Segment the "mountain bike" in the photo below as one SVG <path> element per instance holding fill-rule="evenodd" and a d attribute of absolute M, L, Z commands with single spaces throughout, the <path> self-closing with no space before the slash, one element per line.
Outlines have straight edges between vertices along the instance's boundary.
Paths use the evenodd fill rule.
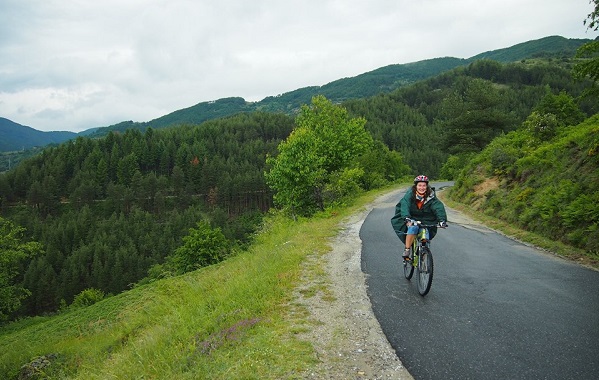
<path fill-rule="evenodd" d="M 430 239 L 427 239 L 428 234 L 428 228 L 434 227 L 441 228 L 445 228 L 448 226 L 432 225 L 428 225 L 422 224 L 419 220 L 415 223 L 420 227 L 417 235 L 413 243 L 409 258 L 409 260 L 403 260 L 404 272 L 405 278 L 409 280 L 412 278 L 415 268 L 418 273 L 418 290 L 420 295 L 425 296 L 430 290 L 432 284 L 434 268 L 433 257 L 430 247 Z"/>

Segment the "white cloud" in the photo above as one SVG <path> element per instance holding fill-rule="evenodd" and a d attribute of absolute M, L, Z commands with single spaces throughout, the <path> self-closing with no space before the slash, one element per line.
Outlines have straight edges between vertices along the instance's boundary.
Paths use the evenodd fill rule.
<path fill-rule="evenodd" d="M 592 9 L 587 0 L 454 0 L 375 0 L 371 1 L 311 0 L 259 0 L 252 2 L 237 0 L 208 1 L 178 0 L 77 1 L 43 0 L 4 0 L 0 6 L 0 116 L 40 130 L 82 130 L 127 120 L 146 121 L 199 102 L 234 96 L 254 101 L 306 86 L 321 85 L 340 78 L 357 75 L 387 65 L 445 56 L 465 58 L 484 52 L 551 35 L 559 35 L 569 38 L 595 38 L 597 33 L 587 33 L 582 21 Z"/>

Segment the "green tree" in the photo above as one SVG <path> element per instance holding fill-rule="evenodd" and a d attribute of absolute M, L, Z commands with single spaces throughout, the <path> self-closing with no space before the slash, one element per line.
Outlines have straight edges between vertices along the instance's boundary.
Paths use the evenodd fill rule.
<path fill-rule="evenodd" d="M 586 90 L 584 94 L 586 96 L 599 96 L 599 39 L 583 45 L 579 48 L 575 57 L 581 60 L 572 67 L 572 74 L 574 78 L 581 80 L 586 78 L 590 79 L 593 83 L 592 87 Z"/>
<path fill-rule="evenodd" d="M 227 240 L 220 228 L 212 228 L 208 222 L 201 221 L 196 224 L 196 228 L 189 229 L 189 234 L 183 238 L 184 244 L 180 247 L 176 249 L 172 261 L 176 271 L 181 274 L 220 262 L 230 255 L 231 249 Z"/>
<path fill-rule="evenodd" d="M 366 120 L 362 118 L 350 118 L 345 108 L 334 105 L 323 96 L 317 96 L 312 99 L 311 107 L 304 105 L 296 121 L 297 126 L 286 140 L 279 144 L 277 157 L 267 157 L 267 163 L 271 168 L 266 174 L 267 183 L 275 192 L 274 199 L 276 204 L 290 210 L 293 214 L 308 215 L 319 209 L 324 209 L 325 205 L 323 191 L 330 181 L 332 176 L 352 167 L 360 156 L 369 151 L 373 146 L 373 138 L 364 128 Z"/>
<path fill-rule="evenodd" d="M 587 15 L 587 19 L 584 20 L 582 24 L 587 25 L 587 28 L 595 31 L 599 30 L 599 0 L 590 0 L 589 3 L 591 4 L 595 4 L 594 10 L 590 13 Z M 588 21 L 588 26 L 587 24 Z"/>
<path fill-rule="evenodd" d="M 593 41 L 583 45 L 577 50 L 576 57 L 581 60 L 572 68 L 572 73 L 575 78 L 580 79 L 588 78 L 593 81 L 593 86 L 585 92 L 585 96 L 599 96 L 599 38 L 597 38 Z M 587 30 L 591 30 L 595 31 L 599 30 L 599 0 L 592 0 L 588 2 L 594 5 L 594 9 L 582 23 L 587 26 Z"/>
<path fill-rule="evenodd" d="M 0 321 L 7 319 L 9 315 L 20 307 L 21 301 L 30 295 L 30 291 L 24 288 L 18 284 L 18 280 L 22 275 L 22 268 L 23 260 L 27 259 L 42 253 L 42 248 L 40 244 L 36 242 L 23 242 L 23 228 L 15 225 L 11 222 L 0 217 Z"/>
<path fill-rule="evenodd" d="M 558 94 L 548 93 L 539 103 L 535 109 L 533 110 L 542 114 L 551 114 L 555 115 L 556 120 L 561 127 L 577 125 L 585 119 L 584 113 L 582 112 L 572 96 L 563 91 Z"/>
<path fill-rule="evenodd" d="M 491 140 L 511 128 L 511 121 L 509 115 L 500 109 L 501 93 L 490 81 L 479 79 L 466 81 L 463 91 L 459 89 L 444 99 L 443 104 L 443 112 L 447 119 L 445 123 L 445 146 L 449 153 L 458 154 L 472 152 L 480 152 Z"/>
<path fill-rule="evenodd" d="M 138 160 L 137 156 L 133 153 L 130 153 L 121 160 L 118 165 L 117 172 L 117 176 L 120 184 L 123 184 L 127 186 L 131 185 L 132 180 L 135 173 L 139 171 Z"/>

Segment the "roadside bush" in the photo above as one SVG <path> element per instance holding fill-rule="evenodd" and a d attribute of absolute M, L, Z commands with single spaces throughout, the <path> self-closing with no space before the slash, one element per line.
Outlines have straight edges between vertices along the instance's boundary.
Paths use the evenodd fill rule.
<path fill-rule="evenodd" d="M 189 234 L 183 238 L 184 244 L 180 247 L 176 249 L 172 259 L 172 263 L 178 274 L 182 274 L 188 272 L 210 265 L 215 264 L 223 260 L 230 255 L 231 249 L 229 243 L 220 228 L 212 228 L 208 222 L 204 221 L 200 221 L 195 228 L 189 229 Z"/>
<path fill-rule="evenodd" d="M 360 184 L 361 180 L 364 175 L 364 170 L 360 168 L 356 168 L 350 169 L 346 168 L 339 172 L 333 173 L 330 178 L 329 183 L 325 187 L 323 193 L 323 198 L 327 207 L 337 203 L 338 204 L 358 196 L 362 191 Z"/>
<path fill-rule="evenodd" d="M 75 296 L 73 301 L 71 305 L 72 308 L 80 308 L 89 306 L 94 304 L 102 300 L 105 296 L 104 292 L 98 289 L 93 288 L 89 288 L 80 292 L 79 294 Z"/>
<path fill-rule="evenodd" d="M 443 165 L 440 171 L 440 177 L 449 180 L 455 180 L 459 175 L 469 161 L 475 154 L 469 153 L 464 153 L 466 154 L 451 155 Z"/>

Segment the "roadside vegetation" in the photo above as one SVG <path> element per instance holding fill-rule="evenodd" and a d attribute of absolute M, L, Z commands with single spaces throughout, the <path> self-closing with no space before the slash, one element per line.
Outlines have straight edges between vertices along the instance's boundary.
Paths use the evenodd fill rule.
<path fill-rule="evenodd" d="M 276 212 L 267 217 L 253 244 L 246 250 L 238 252 L 224 262 L 181 275 L 156 281 L 105 299 L 86 307 L 71 308 L 55 316 L 28 318 L 0 328 L 0 372 L 6 379 L 15 379 L 30 373 L 30 379 L 53 378 L 85 379 L 128 378 L 181 379 L 262 379 L 301 378 L 301 373 L 317 362 L 311 343 L 298 338 L 298 334 L 311 328 L 312 321 L 302 307 L 294 303 L 293 292 L 300 282 L 322 277 L 323 269 L 317 260 L 310 260 L 311 265 L 306 265 L 307 258 L 326 254 L 342 220 L 373 200 L 378 191 L 363 195 L 351 206 L 330 209 L 309 219 L 303 218 L 294 221 Z M 314 285 L 326 292 L 326 280 L 314 281 Z"/>

